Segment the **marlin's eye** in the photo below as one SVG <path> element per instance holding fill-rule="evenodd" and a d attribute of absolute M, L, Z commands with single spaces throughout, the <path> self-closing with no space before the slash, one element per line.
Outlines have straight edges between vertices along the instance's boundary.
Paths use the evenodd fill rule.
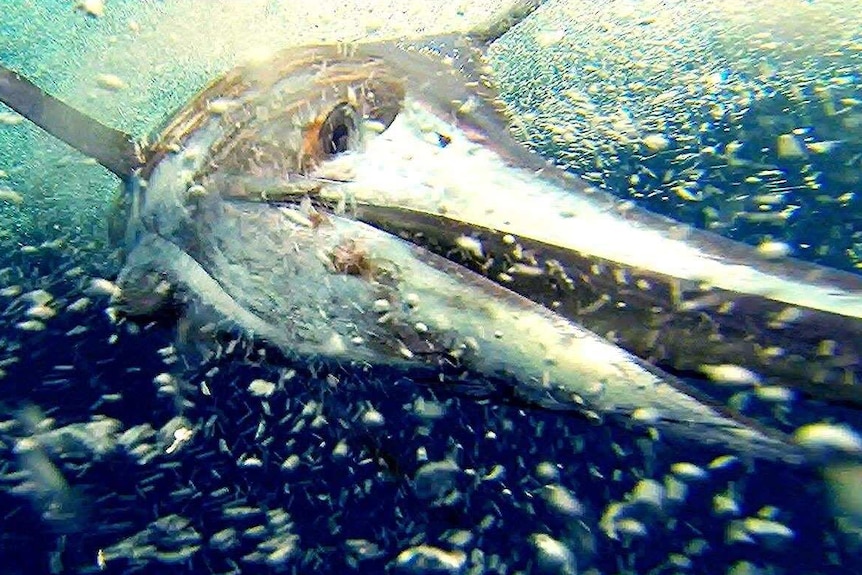
<path fill-rule="evenodd" d="M 356 110 L 348 104 L 344 103 L 338 105 L 331 111 L 322 124 L 319 131 L 319 140 L 322 151 L 327 155 L 336 155 L 355 148 L 359 145 L 359 134 Z"/>

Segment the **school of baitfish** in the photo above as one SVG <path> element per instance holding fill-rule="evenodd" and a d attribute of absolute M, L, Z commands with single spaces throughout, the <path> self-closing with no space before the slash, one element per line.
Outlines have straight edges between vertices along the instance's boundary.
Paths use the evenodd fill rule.
<path fill-rule="evenodd" d="M 674 571 L 757 573 L 796 541 L 817 541 L 798 560 L 814 569 L 825 559 L 837 568 L 854 565 L 859 510 L 848 496 L 862 442 L 854 430 L 793 411 L 796 392 L 856 405 L 862 280 L 855 276 L 747 248 L 638 210 L 547 164 L 511 139 L 487 78 L 481 43 L 502 33 L 496 29 L 470 41 L 456 35 L 408 42 L 289 49 L 266 61 L 240 66 L 206 88 L 145 145 L 73 112 L 9 70 L 0 79 L 3 100 L 55 135 L 86 151 L 125 182 L 111 230 L 123 262 L 115 283 L 111 264 L 88 261 L 86 240 L 68 237 L 17 249 L 1 272 L 4 326 L 21 334 L 0 343 L 7 420 L 2 423 L 4 509 L 25 528 L 3 534 L 3 556 L 18 542 L 41 541 L 32 563 L 60 570 L 148 569 L 157 564 L 181 564 L 213 572 L 383 570 L 424 573 Z M 771 504 L 769 482 L 791 473 L 788 485 L 835 512 L 833 527 L 787 523 L 793 514 Z M 726 408 L 652 365 L 704 374 L 715 383 L 744 388 Z M 21 205 L 25 197 L 7 188 L 0 200 Z M 108 344 L 96 350 L 80 339 L 97 338 Z M 647 148 L 663 148 L 668 142 L 646 137 Z"/>

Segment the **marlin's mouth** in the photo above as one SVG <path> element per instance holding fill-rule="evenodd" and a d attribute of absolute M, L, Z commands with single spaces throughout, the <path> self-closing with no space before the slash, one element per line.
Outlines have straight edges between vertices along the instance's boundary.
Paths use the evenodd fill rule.
<path fill-rule="evenodd" d="M 555 168 L 517 144 L 500 118 L 500 107 L 463 84 L 457 72 L 423 55 L 373 44 L 349 54 L 323 47 L 291 51 L 268 65 L 238 69 L 210 87 L 166 125 L 142 173 L 150 183 L 138 204 L 139 222 L 191 255 L 237 304 L 279 334 L 315 323 L 296 310 L 298 306 L 320 307 L 310 286 L 328 284 L 333 268 L 366 280 L 363 290 L 375 281 L 369 271 L 388 268 L 366 255 L 369 238 L 353 238 L 342 218 L 364 221 L 456 261 L 578 323 L 662 367 L 710 374 L 721 365 L 742 365 L 758 382 L 776 377 L 818 395 L 827 389 L 839 399 L 855 402 L 862 330 L 862 279 L 801 262 L 769 262 L 727 240 L 636 209 Z M 328 266 L 313 272 L 302 251 Z M 311 230 L 307 245 L 295 241 L 296 230 Z M 358 337 L 356 330 L 332 329 L 344 340 Z M 336 300 L 349 308 L 349 289 Z M 317 313 L 337 325 L 337 314 Z M 321 326 L 308 332 L 329 333 Z"/>

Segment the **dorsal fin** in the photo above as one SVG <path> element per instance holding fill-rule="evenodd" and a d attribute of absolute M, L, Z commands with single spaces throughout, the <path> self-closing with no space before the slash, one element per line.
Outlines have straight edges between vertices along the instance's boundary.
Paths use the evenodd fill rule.
<path fill-rule="evenodd" d="M 485 21 L 474 27 L 467 35 L 474 40 L 487 46 L 524 20 L 543 4 L 547 0 L 517 0 L 493 14 Z"/>
<path fill-rule="evenodd" d="M 486 49 L 497 39 L 524 20 L 547 1 L 545 0 L 512 0 L 511 2 L 465 33 L 451 33 L 415 38 L 405 38 L 399 43 L 403 48 L 414 50 L 428 50 L 442 59 L 447 59 L 470 79 L 484 83 L 489 82 L 487 64 L 484 57 Z"/>
<path fill-rule="evenodd" d="M 62 140 L 83 153 L 95 159 L 106 168 L 124 180 L 130 177 L 143 162 L 139 147 L 134 138 L 124 132 L 107 126 L 47 93 L 20 74 L 0 65 L 0 100 L 5 104 L 52 135 Z"/>

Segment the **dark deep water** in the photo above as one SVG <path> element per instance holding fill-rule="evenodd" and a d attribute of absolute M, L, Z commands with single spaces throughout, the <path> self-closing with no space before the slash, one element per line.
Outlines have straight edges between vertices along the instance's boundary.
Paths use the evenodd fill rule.
<path fill-rule="evenodd" d="M 4 572 L 95 572 L 98 552 L 104 549 L 108 572 L 161 572 L 168 567 L 186 572 L 383 572 L 401 550 L 423 544 L 467 553 L 465 572 L 505 573 L 542 571 L 532 537 L 541 532 L 568 544 L 582 572 L 762 572 L 855 573 L 860 566 L 857 553 L 836 527 L 825 488 L 816 471 L 761 462 L 715 461 L 724 454 L 693 445 L 656 441 L 643 432 L 591 424 L 574 417 L 435 389 L 382 370 L 365 371 L 322 365 L 281 365 L 242 342 L 208 363 L 186 367 L 172 351 L 173 331 L 156 324 L 133 329 L 129 323 L 113 324 L 104 312 L 105 298 L 94 297 L 87 311 L 59 313 L 42 332 L 23 332 L 14 326 L 21 298 L 6 298 L 3 313 L 3 356 L 21 358 L 4 366 L 4 421 L 0 427 L 3 456 L 0 503 L 4 518 L 0 552 Z M 26 290 L 50 289 L 58 310 L 82 296 L 84 280 L 74 277 L 77 264 L 98 275 L 84 250 L 79 257 L 14 255 L 7 259 L 3 279 Z M 641 480 L 663 490 L 663 497 L 632 505 L 626 513 L 644 527 L 643 535 L 612 539 L 602 530 L 602 517 L 614 503 L 626 501 Z M 787 430 L 827 417 L 858 418 L 803 399 L 777 409 L 780 421 L 761 405 L 761 419 Z M 746 543 L 728 541 L 738 520 L 760 516 L 777 520 L 793 534 L 755 537 Z M 64 477 L 63 489 L 47 488 L 52 473 L 24 461 L 21 440 L 41 435 L 42 449 Z M 173 456 L 166 454 L 178 423 L 194 429 L 194 437 Z M 683 461 L 707 470 L 704 479 L 683 479 L 671 466 Z M 279 385 L 265 401 L 246 390 L 257 377 Z M 181 383 L 177 394 L 159 392 L 155 380 L 168 371 Z M 730 500 L 739 508 L 736 514 L 715 515 L 716 502 Z M 283 561 L 265 560 L 276 549 L 286 549 Z M 79 325 L 88 331 L 69 335 Z"/>
<path fill-rule="evenodd" d="M 803 573 L 850 574 L 862 572 L 860 538 L 832 504 L 819 470 L 723 458 L 723 453 L 615 426 L 597 426 L 574 417 L 437 388 L 382 369 L 364 370 L 323 363 L 285 364 L 268 351 L 242 339 L 225 337 L 218 358 L 197 362 L 192 338 L 179 345 L 170 321 L 136 325 L 108 316 L 109 298 L 91 291 L 91 278 L 111 278 L 117 271 L 100 234 L 87 228 L 100 214 L 65 209 L 17 219 L 30 200 L 0 205 L 0 573 L 85 572 L 303 573 L 396 572 L 399 553 L 426 545 L 445 551 L 445 560 L 461 566 L 408 572 L 519 573 Z M 686 117 L 668 116 L 679 134 L 690 128 L 698 140 L 679 139 L 668 153 L 650 153 L 625 139 L 614 140 L 577 110 L 564 113 L 526 88 L 514 95 L 514 86 L 542 86 L 543 73 L 562 78 L 577 71 L 547 56 L 531 69 L 535 79 L 523 78 L 531 44 L 528 20 L 523 34 L 505 37 L 494 54 L 511 105 L 527 115 L 527 130 L 538 149 L 578 172 L 659 211 L 755 244 L 768 237 L 793 245 L 797 256 L 853 270 L 860 239 L 858 198 L 860 130 L 844 120 L 860 115 L 858 49 L 843 64 L 803 68 L 847 79 L 836 83 L 829 98 L 850 110 L 835 117 L 824 111 L 816 82 L 801 83 L 802 96 L 784 94 L 791 68 L 778 61 L 748 107 L 733 99 L 754 79 L 717 30 L 710 38 L 725 84 L 711 98 L 739 111 L 715 118 L 709 106 L 695 109 L 672 93 L 664 105 Z M 862 426 L 857 412 L 800 397 L 775 404 L 723 389 L 709 391 L 769 425 L 790 432 L 807 423 L 828 420 Z M 0 185 L 30 191 L 28 180 L 53 186 L 66 170 L 95 169 L 55 161 L 40 179 L 18 170 L 21 148 L 5 147 Z M 638 106 L 636 94 L 607 90 L 591 96 L 593 106 L 609 105 L 601 122 L 623 109 L 643 123 L 656 119 Z M 779 153 L 773 136 L 798 129 L 800 142 L 842 141 L 829 152 Z M 45 299 L 56 312 L 39 332 L 22 327 L 28 307 Z M 650 77 L 659 94 L 684 89 L 685 68 L 673 68 L 667 76 Z M 737 163 L 719 155 L 702 158 L 702 147 L 721 149 L 734 141 L 745 141 Z M 566 33 L 574 45 L 555 44 L 566 58 L 598 31 L 589 28 Z M 609 533 L 606 517 L 623 502 L 630 533 Z M 256 397 L 248 388 L 257 378 L 277 384 L 269 398 Z M 675 178 L 684 178 L 703 199 L 682 201 Z M 593 128 L 556 139 L 548 118 L 560 125 Z M 606 30 L 590 50 L 617 46 L 618 30 Z M 559 559 L 544 536 L 563 543 L 572 556 Z M 748 218 L 739 213 L 785 211 L 786 218 Z M 757 518 L 773 521 L 771 533 L 752 533 Z M 534 17 L 551 18 L 562 1 Z M 193 432 L 186 442 L 175 439 L 176 430 Z M 697 465 L 703 476 L 677 465 L 682 462 Z M 602 137 L 616 145 L 591 149 Z M 592 54 L 604 66 L 623 64 Z M 696 179 L 678 166 L 696 165 Z M 0 125 L 2 132 L 29 128 L 17 125 Z M 777 193 L 762 205 L 752 198 Z M 0 61 L 13 58 L 5 44 Z M 651 26 L 640 18 L 637 30 Z"/>

